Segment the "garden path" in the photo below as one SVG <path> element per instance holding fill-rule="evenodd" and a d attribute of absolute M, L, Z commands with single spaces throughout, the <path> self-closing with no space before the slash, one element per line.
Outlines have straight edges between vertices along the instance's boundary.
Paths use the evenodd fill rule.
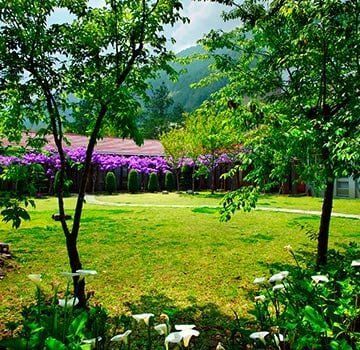
<path fill-rule="evenodd" d="M 93 195 L 86 195 L 86 203 L 106 206 L 125 207 L 148 207 L 171 208 L 198 208 L 202 206 L 196 205 L 188 205 L 166 204 L 158 204 L 136 203 L 114 203 L 110 202 L 100 201 Z M 284 208 L 270 207 L 266 207 L 258 206 L 254 210 L 263 211 L 278 212 L 300 214 L 321 216 L 321 211 L 316 211 L 297 209 Z M 333 212 L 332 215 L 334 217 L 354 219 L 360 220 L 360 215 L 353 214 L 349 214 Z M 205 205 L 202 207 L 213 208 L 220 208 L 219 206 L 211 205 Z"/>

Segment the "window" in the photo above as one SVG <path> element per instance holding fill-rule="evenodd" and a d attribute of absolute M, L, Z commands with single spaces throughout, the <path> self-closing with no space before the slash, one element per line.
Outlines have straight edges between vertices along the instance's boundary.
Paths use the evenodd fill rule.
<path fill-rule="evenodd" d="M 349 197 L 349 180 L 346 178 L 340 178 L 342 179 L 338 179 L 336 185 L 336 196 L 343 197 Z"/>

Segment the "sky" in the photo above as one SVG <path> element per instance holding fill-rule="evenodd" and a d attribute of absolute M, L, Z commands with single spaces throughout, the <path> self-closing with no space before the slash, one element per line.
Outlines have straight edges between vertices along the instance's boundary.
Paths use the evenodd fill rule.
<path fill-rule="evenodd" d="M 183 0 L 183 14 L 190 19 L 190 24 L 185 24 L 179 23 L 172 27 L 167 27 L 165 31 L 168 37 L 172 37 L 177 41 L 174 45 L 170 47 L 174 52 L 178 52 L 192 46 L 196 45 L 196 42 L 212 29 L 219 29 L 227 31 L 233 29 L 237 23 L 236 21 L 224 22 L 221 17 L 222 11 L 227 10 L 229 7 L 208 1 Z M 70 14 L 63 10 L 57 10 L 50 18 L 49 23 L 55 23 L 66 22 L 72 19 Z M 104 5 L 104 0 L 89 0 L 90 6 L 96 7 Z"/>
<path fill-rule="evenodd" d="M 190 24 L 185 24 L 179 23 L 173 28 L 166 29 L 168 34 L 176 39 L 176 43 L 173 49 L 176 52 L 180 51 L 196 44 L 196 42 L 212 29 L 216 30 L 221 29 L 227 31 L 233 29 L 237 23 L 236 21 L 224 22 L 221 16 L 222 11 L 230 9 L 229 7 L 207 1 L 202 1 L 184 0 L 183 3 L 184 11 L 184 15 L 190 19 Z"/>

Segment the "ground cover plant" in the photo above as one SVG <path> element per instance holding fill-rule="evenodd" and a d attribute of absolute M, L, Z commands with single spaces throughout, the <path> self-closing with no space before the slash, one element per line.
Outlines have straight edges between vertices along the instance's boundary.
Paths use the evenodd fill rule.
<path fill-rule="evenodd" d="M 308 238 L 299 225 L 307 225 L 315 229 L 319 221 L 319 216 L 299 214 L 263 212 L 240 213 L 229 223 L 220 223 L 218 209 L 211 207 L 219 201 L 206 194 L 195 195 L 157 194 L 120 194 L 111 198 L 142 203 L 148 202 L 150 206 L 129 207 L 103 206 L 87 203 L 82 228 L 86 234 L 79 241 L 85 268 L 96 269 L 99 275 L 88 281 L 90 290 L 97 291 L 91 302 L 99 302 L 109 310 L 110 315 L 121 314 L 130 311 L 134 313 L 151 312 L 159 314 L 166 311 L 175 315 L 175 322 L 193 322 L 214 337 L 218 332 L 217 327 L 231 318 L 235 309 L 241 317 L 252 308 L 252 301 L 248 294 L 254 290 L 253 279 L 258 276 L 279 271 L 280 263 L 293 265 L 293 261 L 283 247 L 291 243 L 294 250 L 310 254 L 316 250 L 316 244 Z M 1 328 L 5 329 L 5 322 L 18 319 L 20 306 L 32 302 L 33 286 L 27 279 L 29 273 L 41 273 L 49 295 L 51 282 L 64 283 L 60 273 L 67 270 L 67 261 L 56 223 L 50 218 L 56 208 L 55 198 L 38 200 L 36 209 L 31 211 L 31 221 L 26 223 L 17 231 L 10 229 L 8 225 L 0 224 L 0 238 L 10 243 L 19 268 L 0 283 L 1 310 Z M 359 241 L 359 222 L 353 219 L 333 218 L 331 234 L 333 239 L 331 247 L 342 249 L 349 241 Z M 300 201 L 298 207 L 304 206 L 305 198 L 276 197 L 266 196 L 259 201 L 280 203 Z M 319 199 L 309 198 L 307 208 L 319 205 Z M 349 205 L 347 200 L 339 200 L 337 212 Z M 192 207 L 170 207 L 181 203 L 192 203 Z M 352 208 L 358 211 L 359 201 L 350 201 Z M 75 198 L 68 198 L 66 204 L 70 207 L 74 206 Z M 155 203 L 171 205 L 167 207 L 151 206 Z M 110 198 L 103 196 L 104 200 L 111 202 Z M 65 292 L 63 283 L 60 292 Z"/>
<path fill-rule="evenodd" d="M 96 349 L 158 349 L 181 348 L 204 349 L 213 348 L 216 342 L 216 350 L 255 349 L 310 349 L 349 350 L 356 349 L 360 342 L 360 310 L 358 305 L 360 260 L 356 259 L 359 255 L 360 246 L 352 242 L 343 254 L 331 249 L 329 253 L 329 264 L 319 273 L 314 263 L 306 264 L 307 258 L 295 252 L 290 245 L 284 247 L 285 251 L 292 255 L 296 264 L 286 266 L 287 270 L 280 271 L 269 277 L 261 276 L 254 279 L 253 284 L 257 287 L 253 294 L 253 306 L 249 310 L 254 317 L 240 317 L 235 310 L 235 320 L 224 319 L 222 325 L 215 328 L 214 324 L 204 327 L 201 320 L 198 324 L 180 324 L 175 321 L 182 319 L 180 311 L 167 309 L 166 313 L 158 315 L 151 312 L 137 314 L 135 308 L 130 308 L 129 313 L 111 317 L 102 306 L 90 306 L 88 311 L 77 309 L 78 299 L 73 297 L 69 291 L 72 273 L 62 273 L 64 280 L 68 280 L 65 293 L 58 292 L 61 283 L 52 285 L 52 296 L 46 295 L 41 275 L 31 274 L 27 276 L 36 286 L 36 302 L 24 308 L 22 314 L 23 319 L 18 322 L 9 323 L 13 337 L 0 341 L 0 346 L 5 346 L 8 350 L 57 349 L 87 350 Z M 81 271 L 82 278 L 91 278 L 96 275 L 96 271 Z M 190 317 L 191 307 L 182 316 Z M 211 325 L 218 333 L 209 332 Z M 280 263 L 278 269 L 283 267 Z"/>

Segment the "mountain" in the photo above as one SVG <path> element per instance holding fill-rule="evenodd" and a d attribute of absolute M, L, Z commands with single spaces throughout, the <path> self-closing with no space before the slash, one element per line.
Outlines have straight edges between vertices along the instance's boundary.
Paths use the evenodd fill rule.
<path fill-rule="evenodd" d="M 184 65 L 177 63 L 173 63 L 172 67 L 179 72 L 184 71 L 186 72 L 181 74 L 176 82 L 171 81 L 165 73 L 161 73 L 157 79 L 151 82 L 153 89 L 158 88 L 163 82 L 169 90 L 174 101 L 174 105 L 178 105 L 182 106 L 184 110 L 189 112 L 195 109 L 214 92 L 220 89 L 227 83 L 224 79 L 204 87 L 198 88 L 191 88 L 190 85 L 197 82 L 206 77 L 210 74 L 209 66 L 212 62 L 212 60 L 209 59 L 205 60 L 195 60 L 188 64 Z M 197 54 L 202 54 L 206 52 L 199 46 L 193 46 L 178 53 L 176 56 L 182 58 Z"/>
<path fill-rule="evenodd" d="M 161 72 L 157 79 L 150 81 L 153 90 L 157 89 L 163 84 L 165 84 L 174 102 L 173 107 L 186 112 L 190 112 L 199 107 L 204 100 L 208 99 L 211 94 L 223 87 L 226 83 L 225 79 L 216 82 L 201 88 L 191 88 L 190 85 L 198 82 L 209 75 L 210 73 L 209 65 L 213 62 L 210 58 L 205 60 L 193 60 L 191 63 L 184 65 L 175 62 L 171 65 L 176 71 L 181 72 L 176 82 L 171 81 L 165 72 Z M 203 54 L 206 52 L 199 46 L 193 46 L 178 53 L 176 57 L 183 58 L 197 54 Z M 36 131 L 44 125 L 31 125 L 27 120 L 26 127 Z M 69 131 L 81 134 L 83 134 L 83 128 L 79 128 L 75 127 Z M 72 120 L 71 116 L 67 112 L 66 114 L 68 120 Z M 74 100 L 71 95 L 68 100 Z M 140 117 L 140 125 L 142 122 L 142 117 Z M 145 109 L 145 115 L 148 113 Z"/>

